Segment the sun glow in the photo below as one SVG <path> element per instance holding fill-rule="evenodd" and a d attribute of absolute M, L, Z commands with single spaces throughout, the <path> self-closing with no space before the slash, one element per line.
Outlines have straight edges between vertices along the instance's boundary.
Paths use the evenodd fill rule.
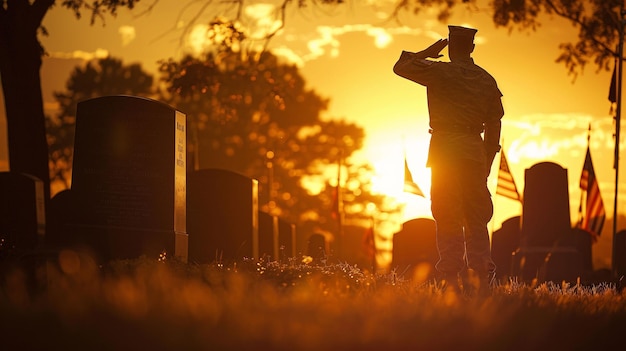
<path fill-rule="evenodd" d="M 417 139 L 404 142 L 405 147 L 399 142 L 397 137 L 388 142 L 378 142 L 375 151 L 368 152 L 369 160 L 377 171 L 372 180 L 372 190 L 377 193 L 383 194 L 393 199 L 404 206 L 403 221 L 414 218 L 425 217 L 430 218 L 430 189 L 431 179 L 430 169 L 425 166 L 428 147 L 428 139 Z M 405 192 L 404 187 L 405 176 L 404 169 L 404 156 L 406 158 L 413 180 L 423 192 L 425 197 Z"/>

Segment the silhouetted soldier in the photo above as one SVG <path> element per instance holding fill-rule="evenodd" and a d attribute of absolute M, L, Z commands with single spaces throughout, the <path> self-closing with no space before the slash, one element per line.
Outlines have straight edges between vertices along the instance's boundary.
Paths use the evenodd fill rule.
<path fill-rule="evenodd" d="M 393 68 L 396 74 L 427 87 L 431 137 L 427 164 L 432 170 L 431 201 L 432 215 L 436 222 L 439 257 L 436 267 L 442 280 L 458 291 L 458 276 L 469 268 L 479 276 L 479 293 L 488 293 L 490 283 L 495 276 L 495 264 L 492 260 L 487 225 L 493 214 L 493 205 L 487 185 L 487 179 L 496 154 L 500 149 L 499 143 L 502 117 L 504 113 L 501 101 L 502 95 L 494 78 L 482 68 L 474 64 L 471 54 L 474 49 L 473 40 L 477 29 L 449 25 L 449 39 L 441 39 L 424 50 L 414 53 L 404 50 Z M 427 59 L 441 57 L 440 51 L 448 46 L 449 62 L 442 62 Z"/>

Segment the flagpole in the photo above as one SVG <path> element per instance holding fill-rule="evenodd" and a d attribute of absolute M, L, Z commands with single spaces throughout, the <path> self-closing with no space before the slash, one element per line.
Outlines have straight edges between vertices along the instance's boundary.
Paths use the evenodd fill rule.
<path fill-rule="evenodd" d="M 578 213 L 577 227 L 582 227 L 583 217 L 583 206 L 585 191 L 581 191 L 583 190 L 581 189 L 580 199 Z M 591 127 L 591 123 L 588 124 L 587 145 L 587 150 L 590 150 L 590 139 Z M 583 172 L 584 170 L 584 165 L 583 167 Z"/>
<path fill-rule="evenodd" d="M 337 174 L 337 204 L 338 208 L 337 212 L 338 234 L 338 249 L 339 253 L 338 256 L 343 259 L 344 251 L 344 230 L 343 225 L 344 221 L 343 200 L 341 189 L 341 171 L 343 164 L 344 160 L 343 149 L 341 149 L 339 155 Z"/>
<path fill-rule="evenodd" d="M 618 29 L 619 35 L 617 80 L 616 89 L 617 95 L 615 119 L 615 143 L 614 158 L 615 180 L 615 184 L 613 214 L 613 225 L 612 254 L 612 272 L 615 277 L 617 275 L 616 238 L 618 209 L 617 211 L 618 201 L 619 167 L 620 128 L 622 95 L 622 79 L 623 57 L 624 35 L 624 15 L 625 13 L 624 4 L 626 0 L 621 3 L 620 12 L 620 19 Z"/>

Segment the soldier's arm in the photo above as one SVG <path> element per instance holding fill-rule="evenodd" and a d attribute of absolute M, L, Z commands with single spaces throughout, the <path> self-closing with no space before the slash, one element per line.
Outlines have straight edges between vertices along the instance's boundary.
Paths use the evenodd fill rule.
<path fill-rule="evenodd" d="M 434 43 L 427 48 L 415 54 L 415 58 L 421 59 L 430 58 L 439 58 L 443 56 L 440 52 L 448 45 L 448 39 L 440 39 Z"/>
<path fill-rule="evenodd" d="M 499 118 L 498 120 L 485 123 L 484 140 L 484 145 L 487 164 L 487 175 L 489 175 L 490 170 L 496 154 L 499 152 L 501 147 L 499 143 L 501 131 L 501 122 Z"/>
<path fill-rule="evenodd" d="M 485 123 L 485 129 L 483 139 L 484 146 L 486 159 L 487 172 L 487 176 L 489 176 L 492 164 L 495 158 L 495 155 L 499 152 L 501 148 L 500 144 L 501 126 L 501 118 L 504 113 L 500 99 L 498 99 L 497 107 L 497 111 L 493 111 L 494 117 L 497 116 L 496 118 L 489 120 Z"/>
<path fill-rule="evenodd" d="M 444 55 L 439 54 L 448 44 L 448 39 L 440 39 L 422 51 L 416 52 L 403 51 L 400 57 L 393 67 L 394 73 L 400 76 L 418 83 L 422 84 L 418 76 L 423 68 L 428 67 L 432 61 L 424 60 L 427 58 L 438 58 Z"/>

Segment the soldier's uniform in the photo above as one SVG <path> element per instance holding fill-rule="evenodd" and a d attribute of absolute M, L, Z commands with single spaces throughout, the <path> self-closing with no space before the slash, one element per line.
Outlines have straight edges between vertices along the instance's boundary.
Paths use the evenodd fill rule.
<path fill-rule="evenodd" d="M 493 274 L 496 268 L 491 256 L 487 225 L 493 214 L 493 205 L 487 185 L 487 179 L 494 155 L 499 149 L 500 120 L 504 114 L 501 99 L 502 95 L 494 78 L 487 71 L 474 64 L 472 57 L 446 62 L 421 59 L 414 53 L 403 51 L 393 70 L 396 74 L 427 87 L 431 137 L 427 164 L 432 170 L 431 201 L 431 210 L 437 226 L 437 241 L 440 257 L 436 267 L 439 272 L 450 275 L 455 275 L 468 267 L 484 276 Z M 450 26 L 450 36 L 456 29 L 463 35 L 471 35 L 471 41 L 476 30 L 460 27 Z M 494 122 L 498 132 L 484 128 Z M 487 141 L 490 131 L 497 139 Z"/>

